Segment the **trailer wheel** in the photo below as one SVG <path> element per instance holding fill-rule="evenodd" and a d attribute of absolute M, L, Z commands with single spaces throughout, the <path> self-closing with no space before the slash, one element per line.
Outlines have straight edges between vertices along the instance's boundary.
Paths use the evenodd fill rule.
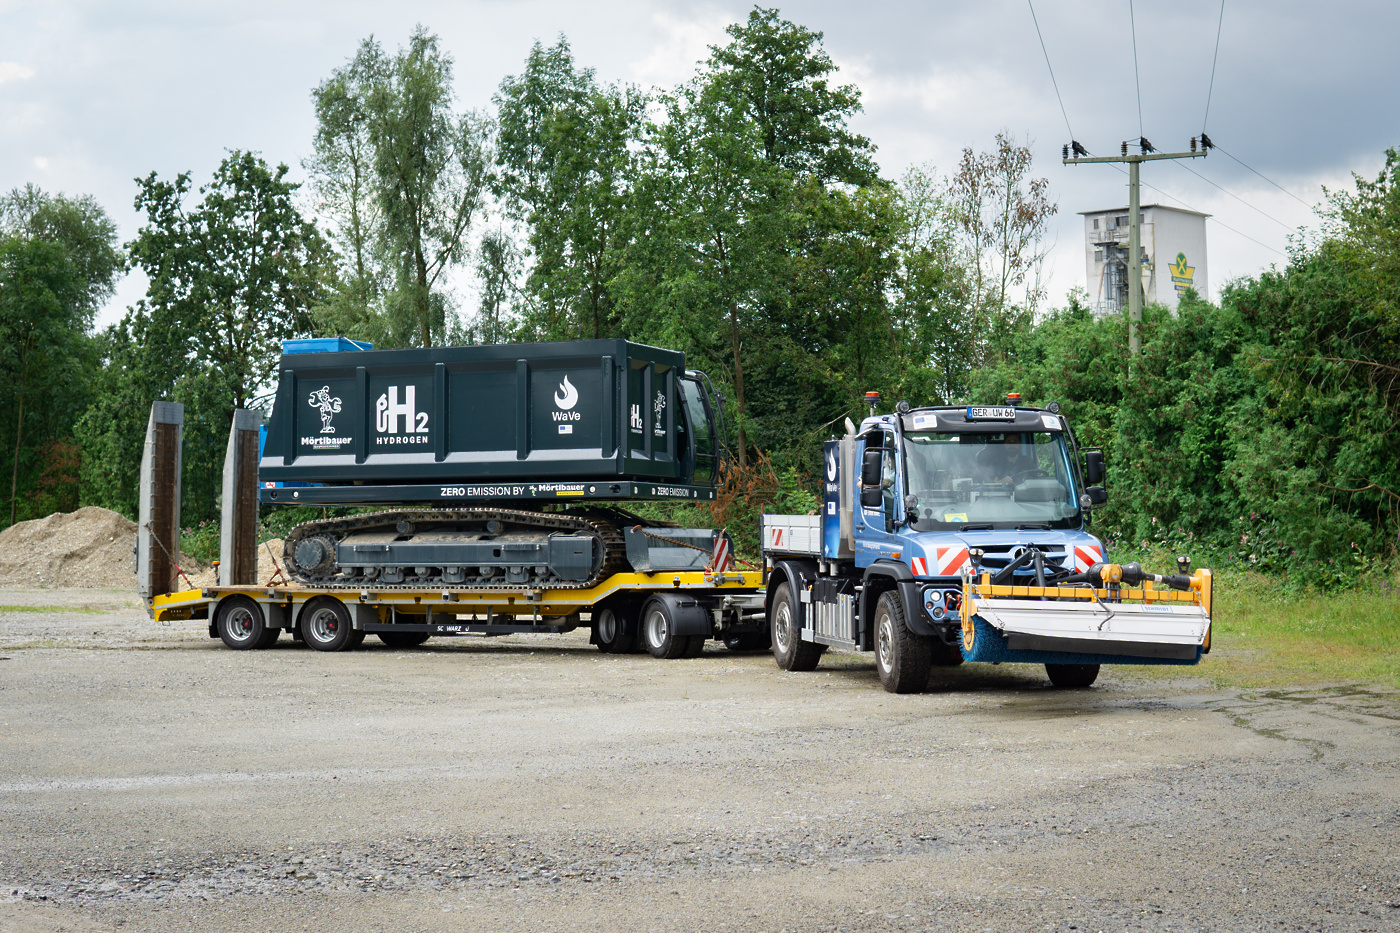
<path fill-rule="evenodd" d="M 1095 681 L 1100 671 L 1100 664 L 1051 664 L 1047 663 L 1045 666 L 1048 677 L 1055 687 L 1063 689 L 1080 689 L 1090 687 Z"/>
<path fill-rule="evenodd" d="M 654 657 L 661 659 L 676 659 L 684 656 L 689 647 L 689 637 L 680 637 L 675 634 L 675 623 L 669 605 L 664 599 L 652 598 L 645 604 L 641 616 L 641 636 L 647 651 Z"/>
<path fill-rule="evenodd" d="M 281 633 L 281 629 L 276 627 L 266 627 L 262 638 L 259 642 L 257 648 L 264 649 L 274 646 L 279 640 Z"/>
<path fill-rule="evenodd" d="M 323 596 L 312 600 L 302 609 L 299 626 L 303 639 L 308 645 L 320 651 L 339 651 L 352 649 L 362 642 L 364 635 L 363 631 L 356 632 L 352 627 L 349 612 L 341 601 L 333 597 Z"/>
<path fill-rule="evenodd" d="M 772 650 L 778 667 L 786 671 L 812 671 L 817 666 L 827 646 L 801 641 L 790 583 L 784 582 L 778 586 L 772 599 L 769 617 Z"/>
<path fill-rule="evenodd" d="M 217 611 L 216 625 L 219 636 L 226 646 L 235 650 L 249 650 L 262 647 L 269 631 L 276 633 L 276 629 L 269 630 L 265 624 L 263 610 L 254 600 L 245 596 L 231 596 L 221 602 Z"/>
<path fill-rule="evenodd" d="M 391 648 L 415 647 L 424 643 L 429 639 L 431 632 L 391 632 L 377 632 L 377 636 L 382 643 Z"/>
<path fill-rule="evenodd" d="M 708 638 L 702 635 L 689 636 L 688 643 L 682 656 L 689 659 L 698 658 L 703 655 L 705 644 Z"/>
<path fill-rule="evenodd" d="M 634 649 L 637 641 L 635 616 L 627 611 L 627 606 L 620 602 L 612 602 L 598 610 L 595 616 L 593 641 L 602 653 L 631 653 Z"/>
<path fill-rule="evenodd" d="M 894 693 L 918 693 L 928 685 L 932 658 L 931 644 L 908 629 L 902 603 L 896 590 L 888 590 L 880 595 L 875 617 L 876 663 L 878 675 L 885 690 Z"/>

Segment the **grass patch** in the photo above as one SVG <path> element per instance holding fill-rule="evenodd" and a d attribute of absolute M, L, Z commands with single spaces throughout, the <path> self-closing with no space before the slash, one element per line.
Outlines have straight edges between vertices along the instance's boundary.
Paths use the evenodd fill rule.
<path fill-rule="evenodd" d="M 1393 571 L 1369 573 L 1353 588 L 1331 592 L 1304 590 L 1253 571 L 1225 569 L 1215 573 L 1212 648 L 1199 667 L 1144 667 L 1134 669 L 1137 674 L 1150 677 L 1170 677 L 1190 673 L 1224 686 L 1265 688 L 1298 685 L 1361 683 L 1400 688 L 1400 577 Z"/>
<path fill-rule="evenodd" d="M 80 614 L 105 614 L 111 610 L 84 607 L 40 606 L 26 605 L 0 605 L 0 613 L 38 613 L 57 614 L 61 613 Z"/>

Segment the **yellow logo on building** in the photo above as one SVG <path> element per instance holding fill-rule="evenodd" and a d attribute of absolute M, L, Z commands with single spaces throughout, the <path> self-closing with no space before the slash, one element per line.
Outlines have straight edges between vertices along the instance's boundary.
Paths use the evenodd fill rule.
<path fill-rule="evenodd" d="M 1178 295 L 1183 294 L 1185 290 L 1193 285 L 1195 267 L 1188 264 L 1184 253 L 1178 253 L 1176 260 L 1169 265 L 1172 281 Z"/>

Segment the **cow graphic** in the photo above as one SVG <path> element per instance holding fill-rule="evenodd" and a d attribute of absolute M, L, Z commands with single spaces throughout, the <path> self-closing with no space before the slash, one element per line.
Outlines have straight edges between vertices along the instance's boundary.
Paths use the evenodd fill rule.
<path fill-rule="evenodd" d="M 335 430 L 332 424 L 332 415 L 341 411 L 341 398 L 330 396 L 328 386 L 324 386 L 310 394 L 309 403 L 311 407 L 319 409 L 320 416 L 323 424 L 321 434 L 333 434 Z"/>

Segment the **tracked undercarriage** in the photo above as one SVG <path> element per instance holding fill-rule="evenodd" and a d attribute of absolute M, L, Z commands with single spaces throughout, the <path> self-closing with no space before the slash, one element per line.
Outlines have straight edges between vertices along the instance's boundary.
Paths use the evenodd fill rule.
<path fill-rule="evenodd" d="M 296 527 L 285 539 L 284 559 L 289 576 L 296 582 L 320 587 L 515 588 L 519 587 L 584 588 L 627 568 L 626 549 L 617 522 L 631 517 L 597 510 L 548 513 L 487 508 L 454 510 L 403 509 L 309 522 Z"/>

